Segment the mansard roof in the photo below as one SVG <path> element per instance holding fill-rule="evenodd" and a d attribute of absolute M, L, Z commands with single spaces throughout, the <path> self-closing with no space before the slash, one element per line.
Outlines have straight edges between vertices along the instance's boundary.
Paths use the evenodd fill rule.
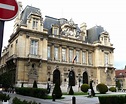
<path fill-rule="evenodd" d="M 52 25 L 58 25 L 59 27 L 60 24 L 57 18 L 49 17 L 51 16 L 45 16 L 45 19 L 43 23 L 43 27 L 47 29 L 48 29 L 48 33 L 51 34 L 51 31 Z"/>
<path fill-rule="evenodd" d="M 20 16 L 21 24 L 27 25 L 26 24 L 27 20 L 30 15 L 31 14 L 35 14 L 41 16 L 41 13 L 39 8 L 34 7 L 27 5 L 23 11 L 21 13 L 21 18 Z"/>
<path fill-rule="evenodd" d="M 100 38 L 101 33 L 105 32 L 104 28 L 101 26 L 95 26 L 87 30 L 87 38 L 89 43 L 92 43 L 96 41 L 99 41 L 99 36 Z"/>
<path fill-rule="evenodd" d="M 63 32 L 61 28 L 64 26 L 65 27 L 69 27 L 69 26 L 75 29 L 76 32 L 75 35 L 76 33 L 75 37 L 79 36 L 82 31 L 80 29 L 77 24 L 76 25 L 72 19 L 71 19 L 68 21 L 67 19 L 63 18 L 58 19 L 53 17 L 47 16 L 45 16 L 45 20 L 43 22 L 43 27 L 48 30 L 48 33 L 49 35 L 52 34 L 52 26 L 58 26 L 59 28 L 59 33 L 62 35 L 66 34 L 64 32 L 64 30 Z M 85 38 L 85 42 L 91 43 L 91 44 L 95 42 L 95 41 L 99 41 L 99 38 L 102 33 L 105 32 L 103 27 L 99 26 L 95 26 L 87 30 L 87 34 L 86 34 L 87 36 Z M 38 8 L 27 5 L 23 11 L 22 10 L 20 18 L 21 22 L 21 25 L 27 25 L 27 20 L 28 20 L 30 15 L 35 14 L 33 15 L 41 16 L 42 19 L 41 12 L 42 11 Z"/>
<path fill-rule="evenodd" d="M 65 25 L 63 24 L 68 24 L 69 26 L 71 20 L 72 23 L 73 22 L 73 24 L 76 29 L 76 31 L 80 32 L 80 29 L 76 23 L 75 25 L 73 21 L 72 21 L 72 18 L 69 22 L 68 20 L 64 18 L 61 18 L 59 19 L 48 16 L 45 16 L 45 19 L 43 23 L 43 27 L 47 29 L 48 29 L 48 33 L 51 34 L 51 30 L 53 25 L 55 25 L 59 27 L 61 30 L 61 26 Z"/>

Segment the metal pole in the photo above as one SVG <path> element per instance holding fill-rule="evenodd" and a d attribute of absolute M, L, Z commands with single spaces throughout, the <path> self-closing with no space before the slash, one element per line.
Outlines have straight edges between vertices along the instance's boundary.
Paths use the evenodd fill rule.
<path fill-rule="evenodd" d="M 0 59 L 1 57 L 2 48 L 3 42 L 3 38 L 4 26 L 4 21 L 0 20 Z"/>
<path fill-rule="evenodd" d="M 72 104 L 76 104 L 76 97 L 73 96 L 72 99 Z"/>

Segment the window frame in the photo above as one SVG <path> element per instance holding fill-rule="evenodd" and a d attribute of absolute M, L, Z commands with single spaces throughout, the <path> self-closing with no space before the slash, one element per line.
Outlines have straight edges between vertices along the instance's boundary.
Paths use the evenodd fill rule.
<path fill-rule="evenodd" d="M 74 50 L 72 49 L 70 49 L 69 52 L 69 62 L 72 63 L 73 59 Z"/>
<path fill-rule="evenodd" d="M 31 39 L 30 44 L 30 54 L 34 55 L 38 55 L 38 40 L 35 39 Z"/>
<path fill-rule="evenodd" d="M 78 49 L 76 52 L 77 59 L 76 57 L 76 62 L 79 63 L 80 62 L 79 58 L 80 60 L 80 53 Z"/>
<path fill-rule="evenodd" d="M 47 58 L 50 59 L 51 59 L 51 46 L 48 46 L 47 53 Z"/>
<path fill-rule="evenodd" d="M 38 19 L 37 18 L 33 18 L 32 27 L 32 29 L 36 29 L 37 31 L 38 27 Z"/>
<path fill-rule="evenodd" d="M 88 63 L 87 62 L 86 58 L 87 59 L 86 51 L 82 51 L 82 63 L 84 64 Z"/>
<path fill-rule="evenodd" d="M 54 47 L 54 60 L 58 60 L 59 58 L 59 54 L 58 56 L 59 52 L 59 48 L 58 47 Z"/>
<path fill-rule="evenodd" d="M 64 61 L 65 63 L 66 59 L 66 48 L 62 48 L 62 61 Z"/>
<path fill-rule="evenodd" d="M 88 65 L 93 65 L 93 52 L 88 52 Z"/>

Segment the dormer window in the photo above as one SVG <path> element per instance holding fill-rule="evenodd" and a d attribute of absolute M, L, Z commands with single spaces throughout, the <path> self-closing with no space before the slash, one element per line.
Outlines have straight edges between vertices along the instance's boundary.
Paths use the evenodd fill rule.
<path fill-rule="evenodd" d="M 108 41 L 107 40 L 107 36 L 104 36 L 104 43 L 106 46 Z"/>
<path fill-rule="evenodd" d="M 52 34 L 57 35 L 58 35 L 59 32 L 59 28 L 58 27 L 54 27 L 53 25 Z"/>
<path fill-rule="evenodd" d="M 38 26 L 38 19 L 34 18 L 33 17 L 33 21 L 32 28 L 37 30 Z"/>
<path fill-rule="evenodd" d="M 55 28 L 54 29 L 54 35 L 57 35 L 58 32 L 56 31 L 59 29 Z"/>

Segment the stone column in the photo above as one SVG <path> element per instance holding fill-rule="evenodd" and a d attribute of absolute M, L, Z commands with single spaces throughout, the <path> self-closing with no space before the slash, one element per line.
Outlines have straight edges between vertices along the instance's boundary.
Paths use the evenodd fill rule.
<path fill-rule="evenodd" d="M 80 63 L 82 64 L 83 63 L 82 60 L 82 50 L 80 50 Z"/>
<path fill-rule="evenodd" d="M 87 56 L 86 61 L 86 65 L 88 65 L 88 49 L 86 52 L 86 58 Z"/>
<path fill-rule="evenodd" d="M 29 51 L 30 47 L 29 41 L 29 37 L 30 36 L 26 35 L 26 45 L 25 43 L 26 47 L 25 45 L 26 51 L 25 49 L 26 53 L 26 57 L 30 52 L 30 49 Z"/>
<path fill-rule="evenodd" d="M 68 64 L 69 62 L 69 56 L 70 58 L 69 53 L 69 47 L 67 47 L 66 52 L 66 60 Z"/>
<path fill-rule="evenodd" d="M 59 46 L 59 60 L 61 63 L 62 59 L 62 48 L 63 47 Z"/>
<path fill-rule="evenodd" d="M 52 45 L 51 49 L 52 47 L 51 51 L 51 55 L 52 57 L 51 58 L 53 62 L 54 60 L 54 44 L 52 44 Z"/>

